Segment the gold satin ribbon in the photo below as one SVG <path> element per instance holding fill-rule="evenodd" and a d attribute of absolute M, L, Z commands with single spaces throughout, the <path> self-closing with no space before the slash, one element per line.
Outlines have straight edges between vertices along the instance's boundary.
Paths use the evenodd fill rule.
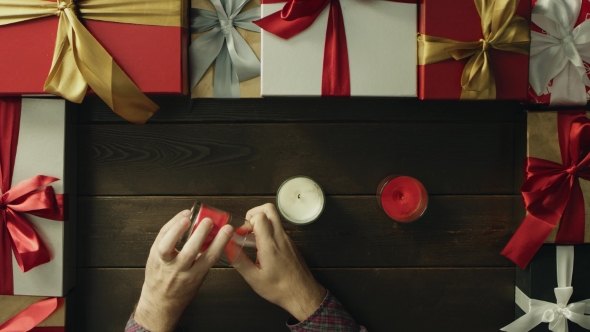
<path fill-rule="evenodd" d="M 127 76 L 110 55 L 79 20 L 77 12 L 85 19 L 144 25 L 186 27 L 184 0 L 59 0 L 55 2 L 40 0 L 0 0 L 0 26 L 56 15 L 59 17 L 58 30 L 51 69 L 44 86 L 44 91 L 59 96 L 76 103 L 81 103 L 89 85 L 99 97 L 106 102 L 113 111 L 128 121 L 139 124 L 144 123 L 160 108 L 143 94 L 131 79 Z"/>
<path fill-rule="evenodd" d="M 462 88 L 461 99 L 496 99 L 496 85 L 493 70 L 490 65 L 488 51 L 490 47 L 499 50 L 524 54 L 529 54 L 530 44 L 530 26 L 528 21 L 524 18 L 515 14 L 519 0 L 474 0 L 476 6 L 481 19 L 483 38 L 478 41 L 470 42 L 462 42 L 450 39 L 420 34 L 418 36 L 418 64 L 423 65 L 431 64 L 451 59 L 459 60 L 470 57 L 463 71 L 461 81 Z"/>

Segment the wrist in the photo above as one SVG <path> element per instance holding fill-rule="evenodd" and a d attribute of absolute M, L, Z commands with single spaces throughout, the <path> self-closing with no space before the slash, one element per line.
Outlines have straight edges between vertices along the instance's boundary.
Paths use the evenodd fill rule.
<path fill-rule="evenodd" d="M 184 309 L 185 308 L 180 308 L 164 301 L 156 301 L 150 296 L 142 292 L 142 294 L 134 312 L 134 320 L 145 329 L 156 332 L 166 332 L 173 331 L 176 327 Z"/>
<path fill-rule="evenodd" d="M 327 290 L 316 281 L 314 284 L 307 287 L 305 291 L 297 293 L 297 296 L 293 296 L 289 302 L 284 308 L 286 310 L 296 319 L 301 322 L 307 319 L 319 308 L 327 293 Z"/>

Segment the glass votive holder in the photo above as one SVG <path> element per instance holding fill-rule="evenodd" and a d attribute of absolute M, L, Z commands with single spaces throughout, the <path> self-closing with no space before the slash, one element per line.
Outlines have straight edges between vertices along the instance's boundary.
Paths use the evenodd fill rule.
<path fill-rule="evenodd" d="M 285 220 L 293 224 L 300 225 L 310 224 L 319 218 L 324 209 L 325 203 L 325 198 L 322 188 L 315 181 L 308 177 L 304 176 L 295 176 L 282 183 L 277 192 L 276 201 L 277 210 Z"/>
<path fill-rule="evenodd" d="M 210 218 L 213 222 L 213 227 L 207 236 L 201 248 L 201 252 L 207 250 L 222 227 L 227 224 L 233 226 L 234 232 L 232 239 L 238 246 L 243 247 L 255 248 L 255 238 L 254 234 L 244 227 L 250 223 L 243 218 L 236 217 L 227 212 L 202 203 L 196 200 L 191 209 L 189 218 L 190 222 L 190 226 L 177 243 L 176 247 L 178 250 L 182 249 L 201 221 L 206 218 Z M 220 262 L 227 263 L 226 257 Z"/>
<path fill-rule="evenodd" d="M 378 204 L 391 219 L 400 222 L 411 222 L 416 220 L 424 214 L 428 204 L 428 195 L 423 185 L 416 179 L 408 176 L 400 175 L 391 175 L 382 180 L 377 189 L 377 200 Z"/>

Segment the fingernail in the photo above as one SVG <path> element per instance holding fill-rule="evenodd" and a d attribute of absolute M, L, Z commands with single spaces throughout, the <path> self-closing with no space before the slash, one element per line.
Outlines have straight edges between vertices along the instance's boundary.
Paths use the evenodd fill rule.
<path fill-rule="evenodd" d="M 210 227 L 214 226 L 213 225 L 213 221 L 209 218 L 206 218 L 202 220 L 202 222 L 205 226 Z"/>
<path fill-rule="evenodd" d="M 232 235 L 233 231 L 233 227 L 230 225 L 226 225 L 221 229 L 228 235 Z"/>
<path fill-rule="evenodd" d="M 181 214 L 184 216 L 187 216 L 187 218 L 190 214 L 190 210 L 183 210 Z"/>
<path fill-rule="evenodd" d="M 190 221 L 188 218 L 182 218 L 180 221 L 181 225 L 184 226 L 188 225 Z"/>

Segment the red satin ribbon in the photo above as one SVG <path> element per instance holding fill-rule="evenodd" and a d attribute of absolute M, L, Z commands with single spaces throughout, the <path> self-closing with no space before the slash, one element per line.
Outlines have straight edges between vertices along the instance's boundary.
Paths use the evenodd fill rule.
<path fill-rule="evenodd" d="M 579 178 L 590 180 L 590 121 L 586 116 L 586 112 L 558 113 L 558 135 L 562 160 L 561 164 L 542 159 L 529 157 L 526 162 L 526 179 L 521 190 L 528 214 L 501 254 L 510 259 L 522 268 L 526 267 L 532 258 L 553 230 L 560 222 L 555 244 L 578 244 L 584 242 L 585 220 L 584 198 L 579 182 Z"/>
<path fill-rule="evenodd" d="M 63 206 L 63 195 L 57 195 L 49 185 L 60 179 L 39 175 L 19 183 L 11 188 L 11 184 L 18 141 L 20 122 L 21 102 L 20 98 L 0 100 L 0 209 L 0 294 L 12 295 L 14 291 L 12 267 L 12 252 L 22 272 L 26 272 L 35 267 L 50 261 L 51 257 L 47 248 L 23 214 L 26 213 L 48 219 L 59 221 L 64 221 Z"/>
<path fill-rule="evenodd" d="M 13 317 L 0 326 L 0 332 L 22 332 L 27 331 L 60 332 L 65 331 L 65 327 L 35 327 L 48 317 L 57 309 L 60 304 L 57 298 L 50 298 L 35 303 Z"/>
<path fill-rule="evenodd" d="M 322 96 L 339 97 L 350 96 L 351 92 L 349 61 L 344 20 L 339 0 L 288 0 L 282 10 L 253 22 L 263 29 L 284 39 L 288 39 L 302 32 L 312 24 L 329 3 L 331 5 L 326 34 L 323 65 L 322 82 Z M 262 4 L 281 3 L 285 0 L 262 0 Z M 398 0 L 393 2 L 410 3 L 416 4 L 416 0 Z"/>

